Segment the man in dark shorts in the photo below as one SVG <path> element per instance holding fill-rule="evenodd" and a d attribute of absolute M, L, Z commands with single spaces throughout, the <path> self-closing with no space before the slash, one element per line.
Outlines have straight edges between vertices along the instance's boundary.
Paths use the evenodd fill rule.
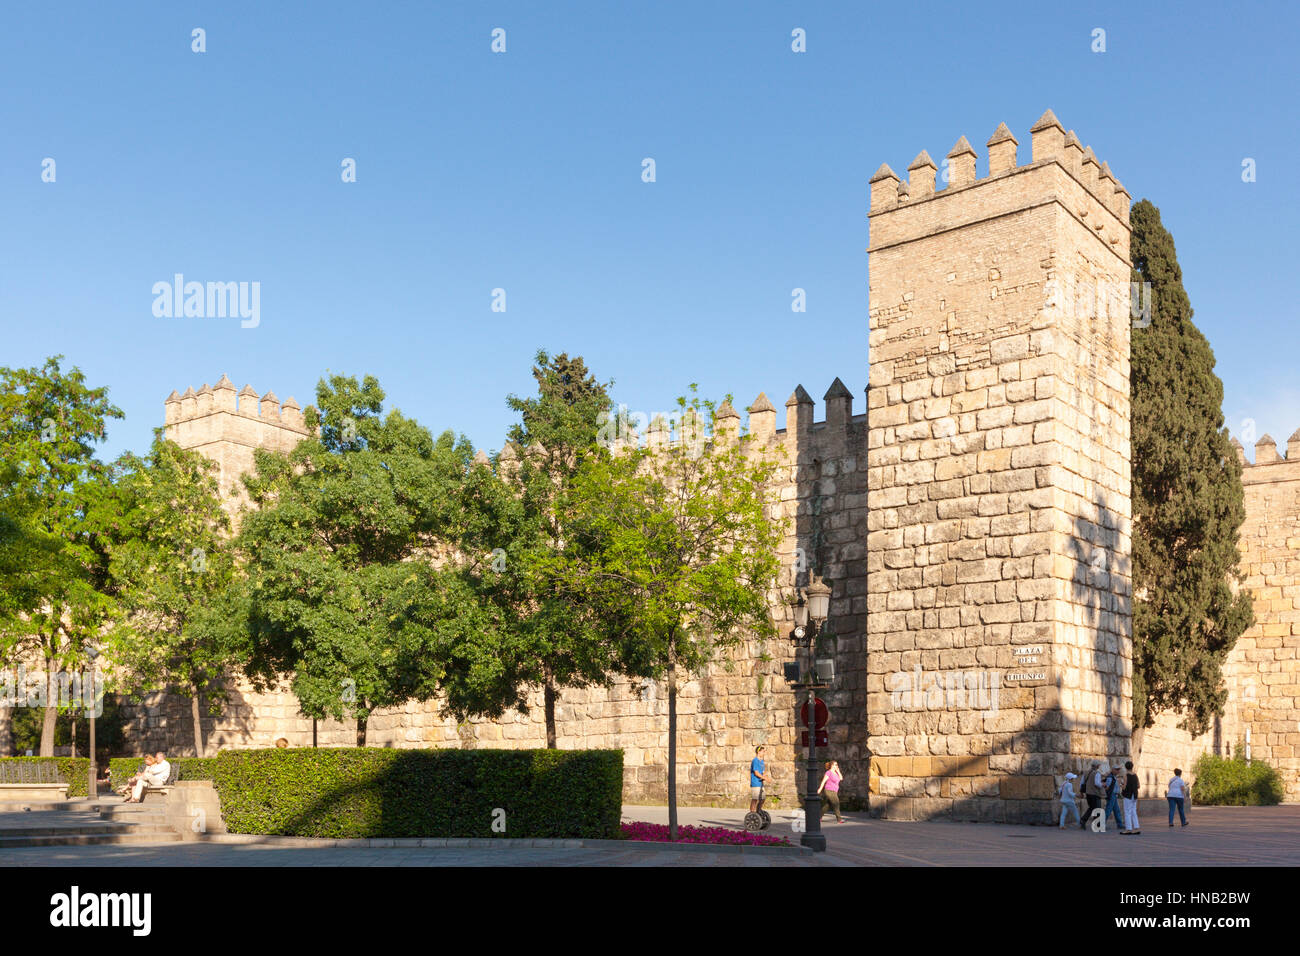
<path fill-rule="evenodd" d="M 768 778 L 764 756 L 765 748 L 761 744 L 755 748 L 755 756 L 751 762 L 750 769 L 750 789 L 751 795 L 750 812 L 756 812 L 764 783 Z"/>

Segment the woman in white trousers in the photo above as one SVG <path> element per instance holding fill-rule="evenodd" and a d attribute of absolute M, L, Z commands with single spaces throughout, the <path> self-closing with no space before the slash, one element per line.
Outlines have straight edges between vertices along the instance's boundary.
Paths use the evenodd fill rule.
<path fill-rule="evenodd" d="M 1120 831 L 1122 835 L 1135 835 L 1140 834 L 1140 825 L 1137 813 L 1138 783 L 1138 777 L 1133 771 L 1133 761 L 1126 761 L 1125 766 L 1127 774 L 1123 792 L 1124 816 L 1126 829 Z"/>

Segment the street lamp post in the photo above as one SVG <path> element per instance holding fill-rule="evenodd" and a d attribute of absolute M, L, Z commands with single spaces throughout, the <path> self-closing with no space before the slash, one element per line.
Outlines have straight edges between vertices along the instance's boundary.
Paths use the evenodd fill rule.
<path fill-rule="evenodd" d="M 91 693 L 92 705 L 88 712 L 88 754 L 89 758 L 88 775 L 88 796 L 92 801 L 98 798 L 96 739 L 96 712 L 99 701 L 98 684 L 96 677 L 96 661 L 99 654 L 97 648 L 92 645 L 88 649 L 88 656 L 91 662 L 91 672 L 89 678 L 91 682 Z M 83 690 L 83 705 L 85 700 L 85 695 Z"/>
<path fill-rule="evenodd" d="M 820 827 L 821 799 L 818 789 L 816 761 L 817 724 L 816 713 L 816 690 L 830 686 L 817 680 L 816 643 L 828 614 L 831 589 L 820 579 L 816 579 L 800 596 L 794 608 L 795 626 L 791 640 L 798 646 L 807 646 L 809 650 L 807 671 L 802 682 L 808 693 L 806 706 L 808 743 L 807 768 L 807 787 L 805 795 L 805 827 L 800 843 L 817 851 L 825 851 L 827 844 Z"/>

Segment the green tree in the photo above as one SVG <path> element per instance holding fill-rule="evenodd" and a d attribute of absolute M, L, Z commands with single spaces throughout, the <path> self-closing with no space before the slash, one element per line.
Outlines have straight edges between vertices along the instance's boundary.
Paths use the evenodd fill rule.
<path fill-rule="evenodd" d="M 463 524 L 467 532 L 478 531 L 469 547 L 494 553 L 491 564 L 470 570 L 479 595 L 495 608 L 500 619 L 509 623 L 508 649 L 516 653 L 510 671 L 524 683 L 542 686 L 547 747 L 557 747 L 555 707 L 560 687 L 583 687 L 606 680 L 610 669 L 608 650 L 588 606 L 576 603 L 541 570 L 554 555 L 579 544 L 565 536 L 561 520 L 561 501 L 571 490 L 576 475 L 589 457 L 604 454 L 597 437 L 611 407 L 608 389 L 614 383 L 600 384 L 589 372 L 582 358 L 538 351 L 532 373 L 537 383 L 537 396 L 524 399 L 511 395 L 507 404 L 522 417 L 508 437 L 524 453 L 516 458 L 514 448 L 502 456 L 501 484 L 493 486 L 485 478 L 467 485 L 467 509 L 478 517 Z"/>
<path fill-rule="evenodd" d="M 1234 587 L 1240 584 L 1238 535 L 1245 516 L 1241 472 L 1222 413 L 1223 389 L 1209 343 L 1192 321 L 1193 312 L 1183 285 L 1172 236 L 1162 225 L 1158 209 L 1146 199 L 1133 205 L 1131 252 L 1134 281 L 1150 283 L 1150 325 L 1133 329 L 1131 358 L 1134 633 L 1133 707 L 1135 728 L 1150 727 L 1159 712 L 1183 714 L 1182 726 L 1193 734 L 1204 733 L 1213 717 L 1222 714 L 1227 695 L 1221 665 L 1239 636 L 1254 621 L 1250 596 Z"/>
<path fill-rule="evenodd" d="M 784 533 L 780 522 L 769 519 L 769 488 L 777 466 L 744 436 L 719 436 L 718 423 L 734 422 L 729 404 L 717 409 L 694 396 L 680 400 L 679 440 L 669 445 L 625 450 L 615 455 L 587 458 L 576 478 L 564 512 L 569 535 L 583 545 L 555 556 L 550 567 L 558 586 L 568 591 L 572 600 L 593 607 L 617 652 L 615 669 L 632 678 L 666 679 L 668 694 L 668 790 L 670 838 L 677 836 L 676 765 L 676 709 L 679 674 L 696 674 L 746 633 L 765 638 L 776 634 L 767 599 L 780 567 L 777 551 Z M 697 423 L 712 420 L 711 439 Z"/>
<path fill-rule="evenodd" d="M 114 667 L 115 683 L 135 696 L 172 687 L 189 699 L 196 756 L 205 756 L 201 724 L 202 701 L 206 700 L 208 713 L 219 714 L 226 699 L 225 674 L 237 661 L 237 650 L 230 645 L 225 623 L 228 611 L 222 600 L 234 577 L 235 567 L 229 541 L 230 521 L 222 506 L 214 461 L 165 439 L 159 428 L 147 459 L 127 453 L 117 463 L 118 478 L 111 495 L 105 495 L 102 509 L 91 508 L 87 520 L 110 541 L 110 566 L 123 614 L 105 642 Z"/>
<path fill-rule="evenodd" d="M 334 375 L 317 385 L 318 410 L 307 409 L 308 428 L 320 427 L 320 437 L 305 439 L 289 454 L 259 450 L 254 472 L 243 479 L 255 509 L 245 514 L 237 542 L 247 568 L 247 582 L 231 592 L 228 604 L 246 636 L 243 671 L 260 688 L 290 676 L 303 713 L 314 718 L 357 719 L 357 746 L 365 746 L 368 717 L 374 709 L 433 698 L 447 672 L 447 647 L 458 635 L 487 623 L 444 543 L 458 511 L 459 489 L 471 465 L 469 443 L 447 432 L 435 441 L 428 430 L 394 410 L 382 416 L 384 393 L 376 379 Z"/>
<path fill-rule="evenodd" d="M 40 367 L 22 369 L 0 368 L 0 461 L 4 461 L 5 541 L 6 582 L 17 586 L 3 602 L 7 611 L 0 619 L 0 662 L 40 660 L 48 679 L 40 748 L 41 756 L 52 756 L 58 707 L 55 673 L 82 671 L 94 659 L 93 645 L 115 613 L 106 550 L 83 521 L 88 502 L 100 495 L 109 478 L 109 468 L 96 458 L 94 445 L 106 438 L 106 421 L 124 414 L 108 401 L 107 388 L 88 388 L 83 374 L 76 366 L 65 372 L 57 355 Z"/>

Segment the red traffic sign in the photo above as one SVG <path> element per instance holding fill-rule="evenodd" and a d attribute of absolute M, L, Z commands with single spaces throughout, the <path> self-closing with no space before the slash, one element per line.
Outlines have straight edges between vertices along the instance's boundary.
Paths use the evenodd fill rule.
<path fill-rule="evenodd" d="M 820 731 L 827 725 L 828 719 L 828 709 L 822 699 L 818 698 L 815 701 L 815 711 L 816 729 Z M 806 701 L 801 707 L 800 712 L 800 722 L 804 727 L 808 726 L 808 705 Z"/>
<path fill-rule="evenodd" d="M 824 730 L 820 730 L 816 732 L 816 746 L 821 747 L 828 747 L 828 732 Z M 808 747 L 808 731 L 803 731 L 801 737 L 801 747 Z"/>

